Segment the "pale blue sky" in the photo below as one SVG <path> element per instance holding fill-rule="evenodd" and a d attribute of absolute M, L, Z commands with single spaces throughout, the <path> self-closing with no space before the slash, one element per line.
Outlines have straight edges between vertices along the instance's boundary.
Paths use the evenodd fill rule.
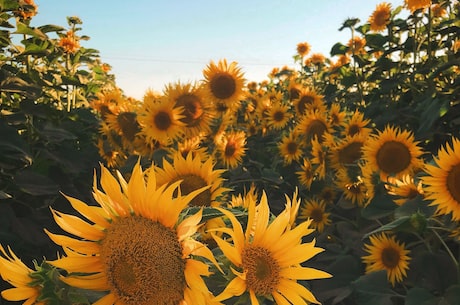
<path fill-rule="evenodd" d="M 85 47 L 98 49 L 103 61 L 111 65 L 116 78 L 117 85 L 129 96 L 141 98 L 148 88 L 161 92 L 168 83 L 198 81 L 203 78 L 202 72 L 211 59 L 215 61 L 225 58 L 229 61 L 237 61 L 245 74 L 248 81 L 263 81 L 273 67 L 294 66 L 293 57 L 296 52 L 296 45 L 300 42 L 308 42 L 312 47 L 312 52 L 320 52 L 327 56 L 332 46 L 337 42 L 346 43 L 350 37 L 349 31 L 338 31 L 343 21 L 350 17 L 356 17 L 365 22 L 376 6 L 385 0 L 236 0 L 231 1 L 193 0 L 171 0 L 167 1 L 147 0 L 129 1 L 89 0 L 70 1 L 66 0 L 35 0 L 39 12 L 33 21 L 32 25 L 54 24 L 66 26 L 66 16 L 79 16 L 83 22 L 81 33 L 91 37 L 90 41 L 82 42 Z M 394 7 L 403 4 L 403 0 L 386 0 Z"/>

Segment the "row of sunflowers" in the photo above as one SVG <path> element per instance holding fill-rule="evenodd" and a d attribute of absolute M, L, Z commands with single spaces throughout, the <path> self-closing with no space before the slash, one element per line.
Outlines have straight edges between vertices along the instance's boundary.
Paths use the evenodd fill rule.
<path fill-rule="evenodd" d="M 62 84 L 37 91 L 16 92 L 10 83 L 1 82 L 3 129 L 15 135 L 10 136 L 18 143 L 21 135 L 25 142 L 7 161 L 15 160 L 14 166 L 6 167 L 1 179 L 2 213 L 43 223 L 39 246 L 31 250 L 12 230 L 19 228 L 18 221 L 9 221 L 1 245 L 0 274 L 7 284 L 1 294 L 6 300 L 35 304 L 320 304 L 460 304 L 460 96 L 459 87 L 460 45 L 460 4 L 456 1 L 405 0 L 398 8 L 384 2 L 378 5 L 364 24 L 356 19 L 347 19 L 340 29 L 350 31 L 351 37 L 347 44 L 337 43 L 331 49 L 330 58 L 312 51 L 308 42 L 298 43 L 293 67 L 274 68 L 262 82 L 247 81 L 238 62 L 212 61 L 203 69 L 203 79 L 196 82 L 167 84 L 161 94 L 147 89 L 141 101 L 127 96 L 116 86 L 106 64 L 101 64 L 93 52 L 79 45 L 75 18 L 68 18 L 70 30 L 52 28 L 59 38 L 41 48 L 74 65 Z M 8 11 L 22 27 L 22 33 L 38 46 L 39 29 L 25 26 L 37 9 L 33 1 L 0 1 L 4 15 Z M 25 39 L 26 48 L 9 58 L 41 61 L 41 54 L 29 53 L 32 48 Z M 52 152 L 72 143 L 75 152 L 66 157 Z M 38 249 L 51 247 L 43 236 L 55 246 L 40 263 Z M 26 77 L 30 68 L 21 63 L 14 66 Z M 34 258 L 33 266 L 18 257 Z M 95 167 L 93 183 L 87 178 Z M 13 147 L 0 145 L 0 149 L 13 151 Z M 18 125 L 19 113 L 27 120 Z M 82 54 L 88 54 L 82 68 Z"/>

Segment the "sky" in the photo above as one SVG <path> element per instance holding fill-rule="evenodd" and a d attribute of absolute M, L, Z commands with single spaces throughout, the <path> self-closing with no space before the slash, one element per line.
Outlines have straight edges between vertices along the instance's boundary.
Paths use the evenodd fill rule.
<path fill-rule="evenodd" d="M 121 88 L 127 96 L 140 99 L 149 88 L 161 93 L 167 84 L 179 82 L 183 83 L 202 81 L 203 71 L 211 60 L 215 62 L 225 58 L 228 62 L 236 61 L 243 72 L 247 80 L 259 82 L 266 79 L 272 68 L 285 66 L 294 67 L 293 57 L 296 53 L 296 45 L 301 42 L 308 42 L 311 46 L 311 53 L 321 53 L 328 57 L 331 47 L 338 42 L 346 44 L 350 37 L 350 30 L 338 31 L 342 24 L 348 18 L 358 18 L 365 23 L 381 0 L 239 0 L 227 1 L 205 0 L 143 0 L 133 1 L 93 0 L 34 0 L 38 7 L 38 15 L 33 18 L 32 27 L 47 24 L 67 26 L 66 16 L 77 16 L 83 21 L 81 35 L 87 35 L 91 39 L 80 43 L 85 47 L 99 50 L 102 61 L 111 65 L 117 86 Z M 402 5 L 404 0 L 384 0 L 394 7 Z"/>

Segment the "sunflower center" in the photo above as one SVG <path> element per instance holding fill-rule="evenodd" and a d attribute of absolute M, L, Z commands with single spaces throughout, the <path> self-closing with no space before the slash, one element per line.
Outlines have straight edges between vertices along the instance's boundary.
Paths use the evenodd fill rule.
<path fill-rule="evenodd" d="M 311 96 L 309 95 L 305 95 L 300 98 L 300 99 L 297 106 L 298 108 L 299 113 L 301 114 L 305 113 L 308 106 L 309 105 L 313 104 L 314 100 L 315 99 Z"/>
<path fill-rule="evenodd" d="M 195 126 L 200 118 L 203 114 L 203 109 L 198 96 L 191 94 L 184 94 L 179 97 L 176 102 L 177 106 L 182 106 L 184 109 L 183 115 L 186 116 L 180 120 L 188 126 Z"/>
<path fill-rule="evenodd" d="M 390 248 L 383 248 L 381 256 L 383 265 L 388 269 L 392 269 L 399 265 L 398 264 L 400 260 L 400 255 L 399 251 L 396 250 L 398 249 Z"/>
<path fill-rule="evenodd" d="M 296 153 L 298 149 L 298 147 L 297 143 L 293 142 L 289 142 L 286 147 L 287 149 L 288 154 L 292 155 Z"/>
<path fill-rule="evenodd" d="M 160 130 L 165 131 L 169 129 L 172 123 L 172 121 L 170 116 L 167 112 L 159 111 L 154 117 L 154 121 L 155 127 L 159 129 Z"/>
<path fill-rule="evenodd" d="M 233 157 L 236 151 L 236 144 L 232 142 L 228 142 L 226 146 L 225 145 L 225 149 L 224 153 L 226 157 Z"/>
<path fill-rule="evenodd" d="M 340 148 L 339 155 L 339 162 L 342 164 L 351 164 L 360 159 L 361 157 L 361 150 L 363 143 L 361 142 L 352 142 L 347 145 L 341 149 Z"/>
<path fill-rule="evenodd" d="M 356 124 L 353 124 L 348 127 L 348 135 L 352 136 L 359 133 L 361 131 L 361 127 L 360 126 Z"/>
<path fill-rule="evenodd" d="M 101 241 L 101 250 L 100 255 L 111 290 L 120 301 L 127 305 L 146 305 L 150 304 L 173 305 L 179 305 L 184 298 L 184 291 L 186 284 L 184 273 L 185 269 L 185 261 L 182 257 L 182 247 L 175 232 L 159 223 L 139 216 L 120 218 L 107 229 L 105 238 Z"/>
<path fill-rule="evenodd" d="M 323 213 L 322 209 L 318 208 L 315 208 L 311 210 L 310 214 L 310 218 L 312 218 L 315 223 L 321 223 L 323 219 Z"/>
<path fill-rule="evenodd" d="M 117 117 L 117 121 L 119 125 L 123 135 L 124 136 L 130 141 L 134 140 L 135 136 L 140 130 L 140 128 L 136 118 L 137 114 L 133 112 L 121 112 Z"/>
<path fill-rule="evenodd" d="M 236 89 L 236 83 L 234 78 L 230 75 L 225 73 L 221 73 L 212 78 L 212 79 L 210 83 L 210 88 L 212 93 L 216 98 L 221 99 L 226 99 L 230 97 L 235 93 Z"/>
<path fill-rule="evenodd" d="M 460 164 L 456 164 L 449 172 L 447 178 L 447 188 L 452 197 L 458 202 L 456 203 L 460 203 Z"/>
<path fill-rule="evenodd" d="M 285 113 L 282 111 L 276 111 L 273 115 L 273 120 L 276 122 L 281 122 L 283 121 L 285 117 Z"/>
<path fill-rule="evenodd" d="M 269 295 L 275 290 L 279 283 L 280 279 L 280 267 L 277 261 L 273 257 L 270 251 L 261 247 L 246 246 L 242 253 L 242 262 L 243 268 L 246 273 L 246 283 L 249 289 L 254 291 L 256 295 Z"/>
<path fill-rule="evenodd" d="M 186 175 L 181 175 L 171 182 L 174 182 L 179 180 L 183 180 L 180 185 L 180 190 L 182 195 L 187 195 L 190 193 L 208 185 L 208 184 L 202 177 L 192 174 L 188 174 Z M 192 199 L 189 204 L 191 206 L 210 206 L 211 202 L 211 191 L 208 189 L 205 190 Z"/>
<path fill-rule="evenodd" d="M 291 101 L 294 100 L 298 99 L 300 95 L 300 90 L 296 88 L 291 88 L 289 91 L 290 95 L 290 99 Z"/>
<path fill-rule="evenodd" d="M 388 141 L 383 144 L 378 151 L 376 156 L 377 162 L 379 169 L 386 173 L 390 173 L 395 174 L 399 173 L 405 170 L 409 167 L 412 158 L 409 150 L 406 145 L 400 142 L 396 141 Z"/>
<path fill-rule="evenodd" d="M 327 126 L 320 120 L 313 120 L 309 125 L 308 129 L 307 134 L 310 138 L 314 138 L 316 136 L 319 142 L 321 143 L 322 141 L 322 136 L 327 129 Z"/>

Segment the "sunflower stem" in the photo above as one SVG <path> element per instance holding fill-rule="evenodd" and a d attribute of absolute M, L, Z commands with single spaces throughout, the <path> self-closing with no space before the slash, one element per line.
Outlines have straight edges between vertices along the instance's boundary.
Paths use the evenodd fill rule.
<path fill-rule="evenodd" d="M 446 251 L 451 258 L 455 265 L 457 269 L 457 273 L 458 275 L 459 268 L 459 264 L 457 260 L 451 250 L 447 245 L 443 239 L 436 230 L 432 228 L 432 231 L 436 236 L 444 247 L 445 247 Z"/>

